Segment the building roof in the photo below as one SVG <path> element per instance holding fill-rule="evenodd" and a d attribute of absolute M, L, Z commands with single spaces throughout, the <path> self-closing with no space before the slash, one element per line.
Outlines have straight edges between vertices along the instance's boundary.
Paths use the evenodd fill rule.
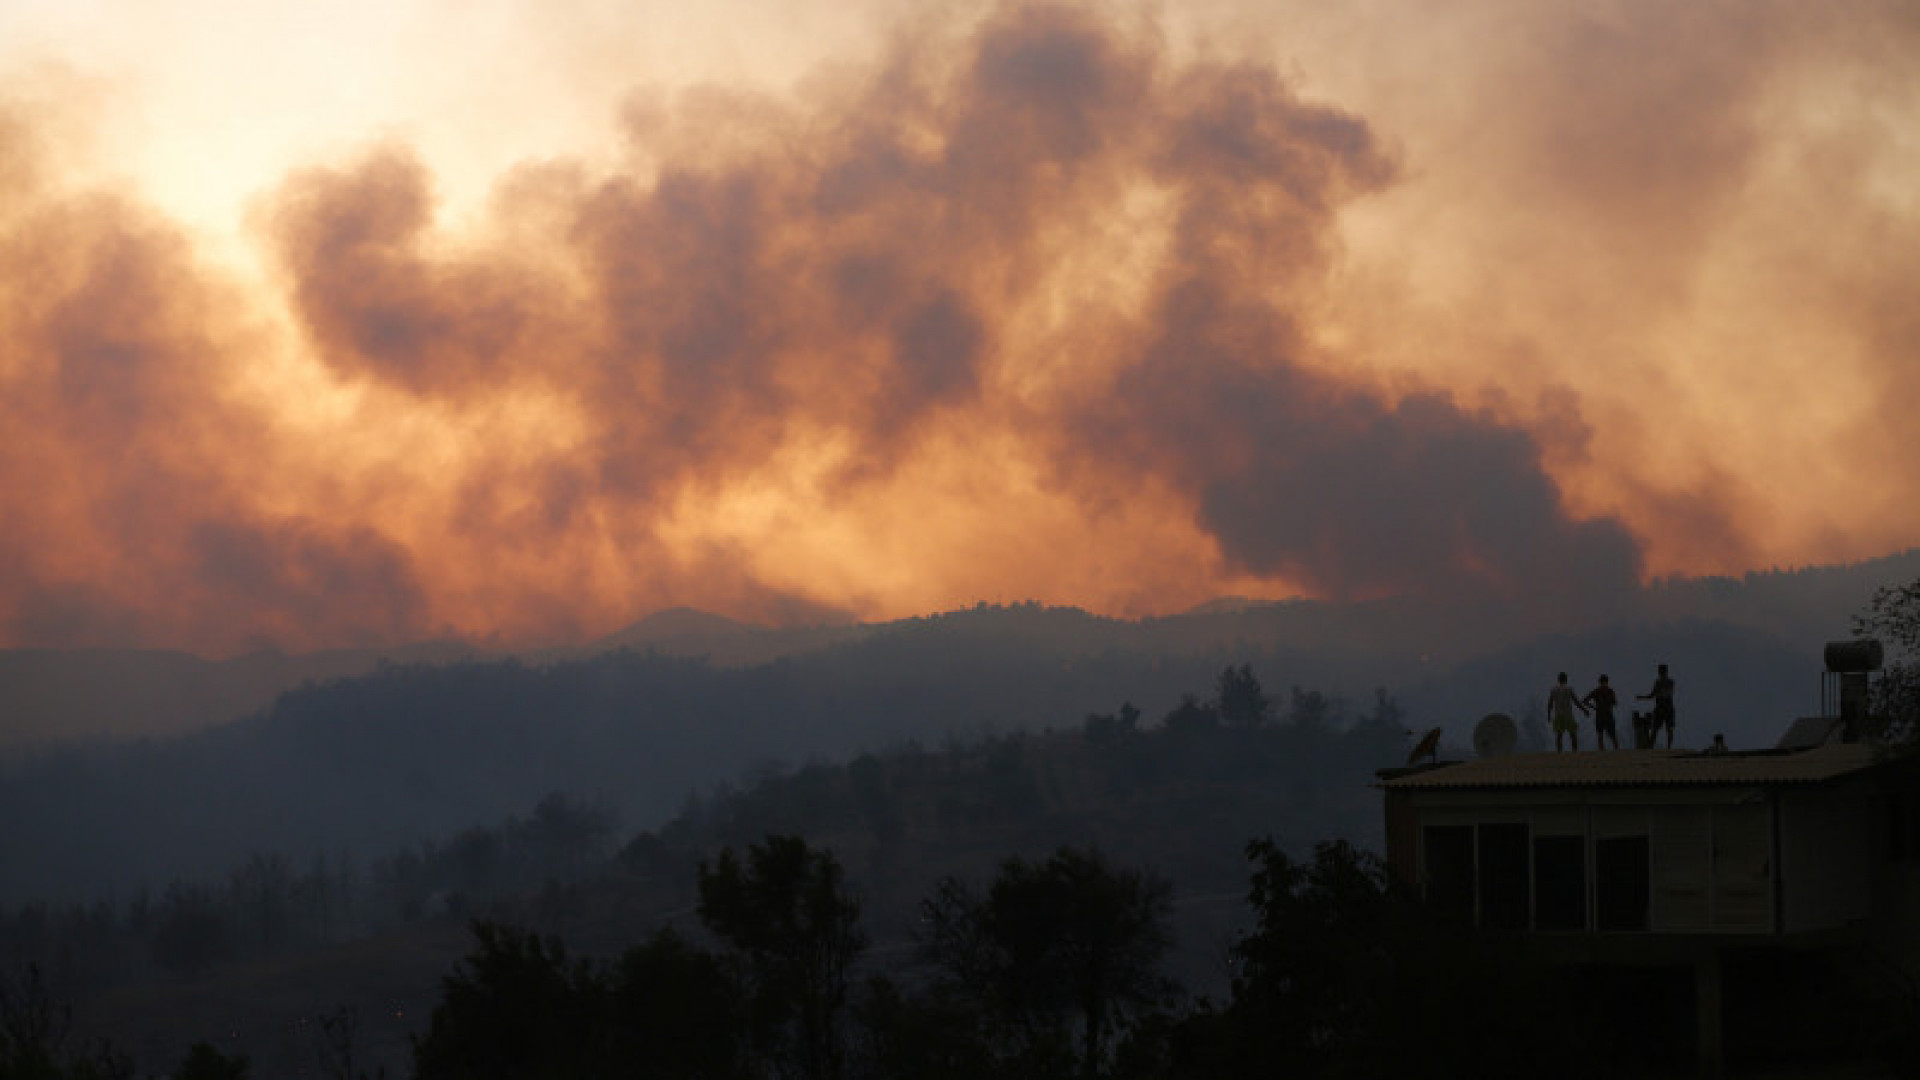
<path fill-rule="evenodd" d="M 1713 754 L 1692 750 L 1624 750 L 1519 754 L 1382 773 L 1380 786 L 1389 790 L 1596 787 L 1762 786 L 1818 784 L 1867 768 L 1881 761 L 1881 750 L 1871 745 L 1854 743 L 1825 745 L 1797 751 L 1744 751 Z"/>

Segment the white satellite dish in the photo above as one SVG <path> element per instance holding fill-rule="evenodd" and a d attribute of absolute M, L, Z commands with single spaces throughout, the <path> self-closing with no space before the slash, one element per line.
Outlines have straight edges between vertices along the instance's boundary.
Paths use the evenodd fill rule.
<path fill-rule="evenodd" d="M 1473 744 L 1478 757 L 1489 758 L 1511 755 L 1517 746 L 1518 732 L 1512 717 L 1502 713 L 1492 713 L 1484 717 L 1476 726 L 1473 735 Z"/>

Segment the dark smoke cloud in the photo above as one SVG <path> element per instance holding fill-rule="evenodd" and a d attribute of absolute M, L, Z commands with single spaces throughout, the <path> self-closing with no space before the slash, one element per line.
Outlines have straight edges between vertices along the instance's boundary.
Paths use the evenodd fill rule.
<path fill-rule="evenodd" d="M 442 629 L 514 637 L 587 635 L 672 603 L 772 619 L 899 613 L 906 592 L 862 564 L 906 578 L 943 558 L 979 560 L 943 581 L 1074 581 L 1080 543 L 1117 521 L 1174 520 L 1192 542 L 1111 534 L 1129 582 L 1101 596 L 1171 606 L 1230 579 L 1342 597 L 1491 591 L 1552 606 L 1633 589 L 1644 570 L 1639 540 L 1616 518 L 1575 513 L 1550 467 L 1591 452 L 1585 398 L 1554 390 L 1538 424 L 1467 389 L 1363 384 L 1315 334 L 1341 261 L 1341 217 L 1404 184 L 1410 168 L 1365 117 L 1304 97 L 1270 65 L 1185 58 L 1156 30 L 1074 6 L 1008 5 L 958 39 L 908 36 L 873 69 L 825 77 L 813 98 L 777 101 L 710 91 L 626 110 L 630 164 L 607 175 L 563 163 L 518 170 L 478 226 L 439 223 L 432 175 L 401 146 L 292 175 L 267 200 L 260 227 L 315 384 L 339 393 L 344 420 L 295 426 L 237 389 L 252 369 L 255 328 L 174 231 L 122 202 L 50 188 L 15 165 L 0 182 L 32 191 L 4 215 L 6 266 L 45 265 L 0 287 L 10 318 L 4 345 L 6 523 L 0 527 L 0 617 L 11 640 L 325 643 L 397 639 Z M 1515 104 L 1547 205 L 1610 220 L 1676 290 L 1709 238 L 1715 201 L 1737 186 L 1757 151 L 1749 119 L 1757 78 L 1737 52 L 1782 48 L 1770 33 L 1721 42 L 1690 66 L 1650 22 L 1563 30 L 1548 96 L 1588 83 L 1593 97 Z M 1884 287 L 1861 305 L 1890 350 L 1912 341 L 1914 322 Z M 1734 545 L 1739 502 L 1689 501 L 1692 534 Z M 1602 84 L 1623 53 L 1648 56 L 1645 86 L 1620 92 Z M 1016 496 L 993 486 L 1000 466 L 1041 490 Z M 1032 545 L 991 547 L 992 528 L 1026 528 Z M 1673 15 L 1690 34 L 1721 25 Z"/>
<path fill-rule="evenodd" d="M 248 640 L 396 640 L 423 632 L 421 600 L 406 568 L 411 557 L 362 525 L 257 520 L 248 487 L 272 483 L 271 442 L 264 420 L 234 402 L 229 381 L 247 338 L 229 311 L 237 298 L 202 275 L 185 237 L 149 213 L 110 195 L 65 192 L 45 176 L 19 187 L 0 228 L 0 260 L 15 270 L 0 287 L 0 305 L 7 313 L 0 395 L 0 520 L 0 634 L 10 641 L 55 644 L 233 644 Z M 32 150 L 32 139 L 0 146 L 0 157 Z"/>
<path fill-rule="evenodd" d="M 1531 435 L 1430 392 L 1388 402 L 1314 373 L 1297 325 L 1312 314 L 1313 285 L 1330 273 L 1332 216 L 1348 201 L 1391 181 L 1395 167 L 1358 117 L 1300 101 L 1268 71 L 1238 70 L 1189 72 L 1157 168 L 1181 195 L 1177 248 L 1186 257 L 1169 272 L 1159 295 L 1151 342 L 1128 369 L 1074 447 L 1099 446 L 1101 431 L 1128 433 L 1118 452 L 1142 470 L 1164 472 L 1194 496 L 1197 518 L 1236 567 L 1339 597 L 1480 592 L 1576 600 L 1625 592 L 1641 572 L 1637 543 L 1617 521 L 1572 521 Z"/>
<path fill-rule="evenodd" d="M 391 540 L 364 526 L 329 527 L 296 517 L 267 524 L 221 521 L 197 524 L 188 540 L 191 575 L 220 609 L 245 611 L 261 624 L 260 633 L 265 640 L 295 639 L 321 631 L 327 639 L 360 645 L 404 640 L 426 625 L 426 609 L 410 555 Z"/>
<path fill-rule="evenodd" d="M 1648 564 L 1660 572 L 1713 572 L 1867 557 L 1912 544 L 1920 517 L 1890 511 L 1890 494 L 1917 483 L 1915 426 L 1887 423 L 1881 387 L 1894 372 L 1913 370 L 1910 351 L 1872 337 L 1873 318 L 1849 309 L 1904 291 L 1920 224 L 1900 176 L 1911 174 L 1914 100 L 1911 57 L 1920 37 L 1913 5 L 1868 1 L 1818 9 L 1787 3 L 1678 5 L 1630 0 L 1605 6 L 1488 2 L 1422 10 L 1390 32 L 1356 12 L 1342 26 L 1361 45 L 1342 54 L 1335 81 L 1365 88 L 1354 99 L 1403 142 L 1422 176 L 1391 193 L 1362 261 L 1377 288 L 1356 290 L 1375 365 L 1436 368 L 1434 383 L 1466 388 L 1460 374 L 1514 391 L 1502 415 L 1539 433 L 1551 472 L 1578 507 L 1611 509 L 1644 541 Z M 1558 456 L 1552 408 L 1538 406 L 1559 384 L 1581 388 L 1584 423 L 1596 433 L 1583 457 Z M 1889 470 L 1869 479 L 1867 462 Z"/>
<path fill-rule="evenodd" d="M 456 393 L 510 376 L 509 357 L 545 342 L 564 339 L 562 297 L 536 273 L 506 259 L 437 257 L 424 250 L 434 207 L 430 175 L 406 152 L 388 148 L 349 171 L 316 170 L 293 177 L 279 192 L 275 234 L 278 253 L 291 278 L 296 307 L 322 358 L 347 376 L 370 376 L 420 393 Z"/>

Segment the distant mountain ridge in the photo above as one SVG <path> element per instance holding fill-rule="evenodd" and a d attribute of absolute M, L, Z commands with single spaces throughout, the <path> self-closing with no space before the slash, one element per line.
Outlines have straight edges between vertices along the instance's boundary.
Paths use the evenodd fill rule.
<path fill-rule="evenodd" d="M 693 613 L 673 613 L 576 657 L 518 658 L 430 647 L 401 662 L 348 653 L 330 659 L 362 670 L 315 675 L 316 665 L 277 672 L 303 681 L 241 719 L 155 740 L 98 740 L 0 756 L 0 900 L 125 887 L 220 870 L 258 849 L 300 853 L 384 850 L 508 815 L 557 790 L 604 801 L 628 826 L 651 827 L 694 796 L 774 770 L 917 742 L 923 746 L 1020 731 L 1070 730 L 1130 703 L 1148 729 L 1181 707 L 1183 696 L 1209 697 L 1223 668 L 1249 665 L 1280 708 L 1325 701 L 1329 717 L 1356 716 L 1389 694 L 1408 729 L 1443 728 L 1446 746 L 1465 747 L 1475 721 L 1494 710 L 1525 720 L 1540 710 L 1555 673 L 1565 669 L 1581 687 L 1607 671 L 1624 697 L 1646 690 L 1655 663 L 1672 663 L 1680 687 L 1678 745 L 1703 746 L 1718 732 L 1736 747 L 1771 746 L 1789 721 L 1816 709 L 1822 643 L 1844 635 L 1875 586 L 1901 580 L 1914 564 L 1885 561 L 1869 572 L 1813 572 L 1698 587 L 1718 606 L 1716 618 L 1664 617 L 1685 608 L 1687 586 L 1669 587 L 1631 621 L 1579 623 L 1544 633 L 1492 606 L 1470 611 L 1391 602 L 1340 605 L 1294 602 L 1232 612 L 1129 621 L 1035 604 L 978 607 L 883 624 L 776 632 Z M 8 656 L 71 680 L 112 678 L 103 658 L 134 674 L 111 691 L 163 694 L 205 672 L 173 654 Z M 729 648 L 736 659 L 758 649 L 772 659 L 728 665 L 713 655 Z"/>
<path fill-rule="evenodd" d="M 1716 622 L 1768 634 L 1809 655 L 1827 640 L 1845 637 L 1876 586 L 1920 579 L 1920 548 L 1858 564 L 1656 581 L 1605 613 L 1546 610 L 1524 598 L 1448 604 L 1399 600 L 1340 603 L 1224 598 L 1177 615 L 1125 620 L 1034 604 L 988 605 L 888 622 L 767 628 L 688 608 L 666 609 L 582 646 L 507 653 L 458 642 L 433 642 L 382 649 L 347 649 L 298 655 L 263 652 L 214 662 L 180 651 L 118 649 L 0 649 L 0 752 L 59 742 L 174 736 L 235 720 L 267 708 L 280 695 L 305 683 L 361 676 L 388 664 L 420 666 L 511 654 L 540 667 L 623 650 L 705 660 L 722 669 L 752 667 L 933 627 L 961 637 L 992 636 L 1073 658 L 1123 651 L 1172 656 L 1280 653 L 1311 657 L 1333 683 L 1354 691 L 1374 685 L 1414 685 L 1541 637 L 1688 622 Z"/>
<path fill-rule="evenodd" d="M 182 651 L 129 649 L 0 649 L 0 749 L 63 742 L 175 736 L 233 720 L 267 707 L 281 694 L 305 683 L 352 677 L 372 672 L 384 664 L 446 663 L 480 655 L 474 647 L 458 642 L 430 642 L 388 649 L 345 649 L 293 655 L 267 650 L 215 662 Z"/>
<path fill-rule="evenodd" d="M 677 607 L 654 612 L 628 626 L 580 646 L 536 651 L 522 655 L 533 662 L 582 658 L 623 649 L 673 656 L 704 658 L 721 667 L 738 667 L 769 662 L 784 656 L 813 651 L 873 634 L 881 624 L 826 624 L 805 627 L 769 628 L 688 607 Z"/>

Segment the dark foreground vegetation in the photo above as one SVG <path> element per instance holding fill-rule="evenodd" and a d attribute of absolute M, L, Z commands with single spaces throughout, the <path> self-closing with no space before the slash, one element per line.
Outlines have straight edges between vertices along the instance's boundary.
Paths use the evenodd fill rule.
<path fill-rule="evenodd" d="M 428 1027 L 414 1044 L 413 1074 L 423 1080 L 478 1078 L 1036 1077 L 1458 1076 L 1598 1075 L 1611 1060 L 1587 1034 L 1593 1015 L 1570 1015 L 1561 1003 L 1582 998 L 1568 976 L 1533 967 L 1497 944 L 1450 933 L 1387 879 L 1375 858 L 1339 841 L 1298 862 L 1264 839 L 1248 845 L 1250 930 L 1231 947 L 1232 976 L 1224 999 L 1192 998 L 1166 973 L 1173 892 L 1157 874 L 1116 864 L 1097 852 L 1064 847 L 1041 859 L 1008 858 L 984 881 L 945 877 L 920 904 L 911 954 L 892 964 L 871 957 L 860 902 L 835 855 L 793 835 L 772 835 L 741 850 L 728 848 L 696 867 L 699 935 L 661 929 L 606 960 L 574 958 L 560 938 L 486 920 L 473 923 L 471 951 L 443 981 Z M 131 1075 L 129 1063 L 96 1045 L 67 1049 L 54 1024 L 27 1022 L 12 998 L 0 1029 L 0 1076 L 77 1080 Z M 196 1043 L 169 1075 L 180 1078 L 249 1076 L 247 1061 Z M 348 1033 L 333 1042 L 332 1075 L 361 1076 Z"/>
<path fill-rule="evenodd" d="M 1168 974 L 1174 891 L 1157 873 L 1116 863 L 1098 851 L 1062 847 L 1043 858 L 1009 857 L 982 878 L 944 877 L 917 906 L 910 951 L 889 959 L 872 946 L 861 897 L 836 855 L 797 836 L 776 834 L 701 861 L 693 871 L 698 924 L 687 932 L 665 927 L 604 956 L 574 955 L 559 936 L 485 918 L 471 923 L 466 955 L 441 976 L 428 1021 L 395 1071 L 367 1064 L 349 1009 L 318 1020 L 314 1055 L 297 1073 L 349 1080 L 407 1074 L 422 1080 L 651 1077 L 720 1080 L 1131 1078 L 1671 1076 L 1690 1074 L 1689 994 L 1683 973 L 1550 966 L 1529 957 L 1523 939 L 1470 934 L 1435 917 L 1370 854 L 1335 840 L 1297 861 L 1265 838 L 1245 845 L 1247 928 L 1225 952 L 1231 975 L 1221 995 L 1194 995 Z M 131 1059 L 103 1041 L 71 1038 L 70 1020 L 31 967 L 24 982 L 0 986 L 0 1080 L 119 1080 L 137 1075 Z M 1828 975 L 1813 958 L 1755 954 L 1735 961 L 1740 991 L 1728 1002 L 1748 1067 L 1764 1062 L 1772 1075 L 1817 1075 L 1836 1049 L 1831 1041 L 1795 1064 L 1776 1029 L 1792 1021 L 1781 1002 L 1808 1002 L 1807 985 Z M 259 1074 L 245 1055 L 194 1042 L 164 1074 L 173 1080 L 242 1080 Z M 1898 1075 L 1890 1057 L 1846 1075 Z M 1843 1019 L 1843 1001 L 1820 1024 Z"/>
<path fill-rule="evenodd" d="M 1223 670 L 1210 697 L 1190 695 L 1152 727 L 1132 704 L 1085 716 L 1078 730 L 996 735 L 929 748 L 910 742 L 888 752 L 790 768 L 769 763 L 746 777 L 693 794 L 666 824 L 620 839 L 617 814 L 595 800 L 550 793 L 522 814 L 381 854 L 253 852 L 226 873 L 61 904 L 35 900 L 0 912 L 0 966 L 38 965 L 61 996 L 81 1000 L 135 983 L 200 980 L 225 970 L 427 924 L 496 914 L 503 905 L 532 920 L 590 922 L 619 895 L 659 909 L 685 906 L 683 880 L 704 854 L 788 830 L 819 839 L 852 861 L 882 906 L 911 908 L 920 889 L 946 872 L 989 865 L 1008 852 L 1037 856 L 1064 842 L 1121 850 L 1164 873 L 1192 897 L 1238 893 L 1235 847 L 1246 836 L 1271 834 L 1297 851 L 1330 834 L 1374 845 L 1379 822 L 1370 770 L 1405 755 L 1406 735 L 1397 705 L 1382 694 L 1362 712 L 1337 699 L 1298 687 L 1274 701 L 1245 666 Z M 895 917 L 881 933 L 900 937 L 910 920 Z M 618 926 L 599 934 L 608 945 Z"/>
<path fill-rule="evenodd" d="M 56 906 L 36 902 L 0 916 L 0 1078 L 323 1076 L 516 1077 L 1107 1077 L 1632 1075 L 1686 1070 L 1689 989 L 1666 974 L 1539 966 L 1516 940 L 1469 936 L 1441 923 L 1384 874 L 1365 837 L 1315 842 L 1330 821 L 1378 820 L 1370 771 L 1405 754 L 1404 717 L 1385 692 L 1364 709 L 1301 687 L 1273 699 L 1245 665 L 1224 669 L 1206 701 L 1192 694 L 1150 727 L 1130 702 L 1065 731 L 992 735 L 930 751 L 914 743 L 838 765 L 774 766 L 691 799 L 670 823 L 618 843 L 615 815 L 599 804 L 551 794 L 521 815 L 359 864 L 352 859 L 255 854 L 221 882 L 177 882 L 161 893 Z M 298 1065 L 255 1061 L 224 1022 L 173 1017 L 167 1049 L 134 1058 L 59 1002 L 123 1007 L 132 987 L 183 1000 L 215 987 L 232 997 L 292 983 L 312 956 L 353 957 L 388 974 L 439 955 L 416 1002 L 378 1015 L 378 997 L 343 988 L 330 1011 L 306 1009 Z M 1742 958 L 1729 1002 L 1731 1044 L 1762 1055 L 1787 1046 L 1786 989 L 1830 976 L 1772 955 Z M 386 1047 L 373 1046 L 368 1016 L 385 1028 Z"/>
<path fill-rule="evenodd" d="M 449 978 L 414 1060 L 421 1080 L 514 1076 L 839 1077 L 1194 1077 L 1291 1076 L 1591 1074 L 1600 1060 L 1580 1035 L 1584 1020 L 1562 1016 L 1556 1004 L 1569 991 L 1544 972 L 1431 924 L 1420 907 L 1388 883 L 1375 859 L 1341 842 L 1323 844 L 1303 863 L 1263 840 L 1250 845 L 1252 930 L 1230 950 L 1235 972 L 1225 1001 L 1189 1000 L 1164 972 L 1171 893 L 1153 873 L 1114 865 L 1098 853 L 1062 848 L 1043 860 L 1009 859 L 984 883 L 946 878 L 922 904 L 912 961 L 895 971 L 865 973 L 859 908 L 833 857 L 792 836 L 772 836 L 738 854 L 730 848 L 698 870 L 700 914 L 712 948 L 663 930 L 602 965 L 569 960 L 561 942 L 493 924 L 475 925 L 475 949 Z"/>

